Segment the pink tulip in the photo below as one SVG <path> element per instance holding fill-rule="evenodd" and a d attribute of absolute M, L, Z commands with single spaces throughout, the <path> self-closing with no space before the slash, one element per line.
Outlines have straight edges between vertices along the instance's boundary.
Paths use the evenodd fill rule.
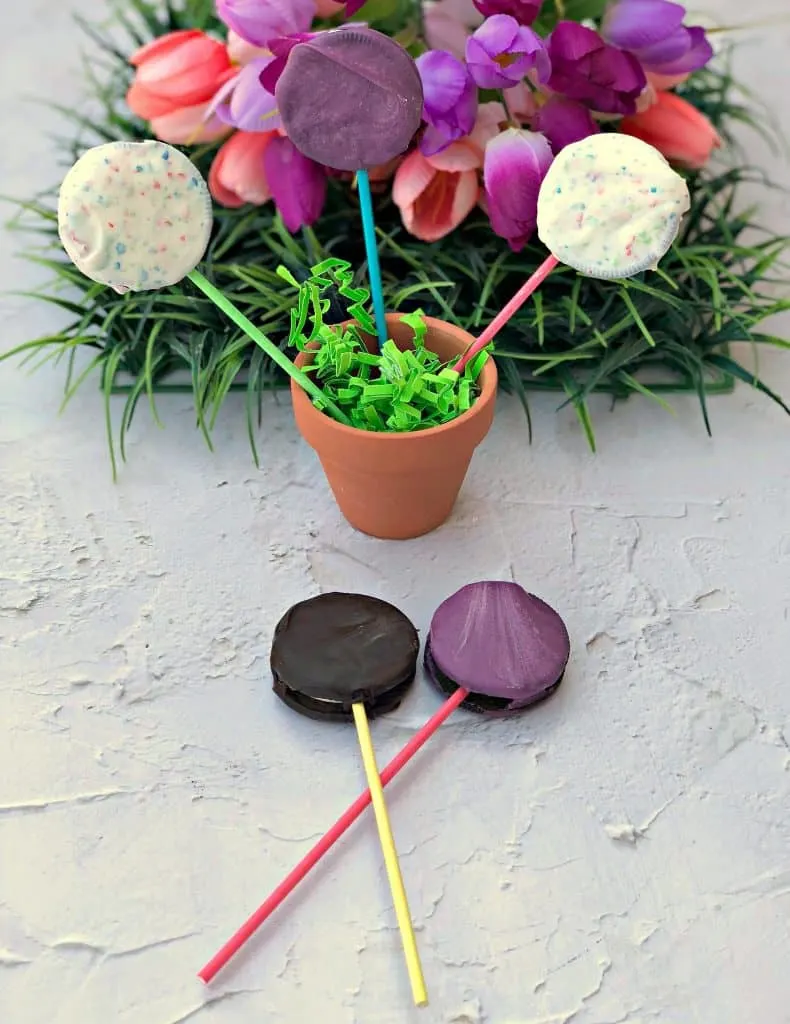
<path fill-rule="evenodd" d="M 722 146 L 722 140 L 708 118 L 685 100 L 671 92 L 659 92 L 653 106 L 643 112 L 623 119 L 620 123 L 620 130 L 653 146 L 670 161 L 690 169 L 700 169 L 708 163 L 714 150 Z"/>
<path fill-rule="evenodd" d="M 462 60 L 465 59 L 466 42 L 474 29 L 481 25 L 484 19 L 471 0 L 429 0 L 424 6 L 424 20 L 426 41 L 431 49 L 447 51 Z"/>
<path fill-rule="evenodd" d="M 538 133 L 510 128 L 489 142 L 485 152 L 484 175 L 486 205 L 494 233 L 506 239 L 514 253 L 520 251 L 534 232 L 537 222 L 537 205 L 540 186 L 553 160 L 552 150 L 546 138 Z"/>
<path fill-rule="evenodd" d="M 209 104 L 205 103 L 191 107 L 187 107 L 177 110 L 172 113 L 153 118 L 149 123 L 155 138 L 172 145 L 182 145 L 187 146 L 216 141 L 229 134 L 231 128 L 215 116 L 209 116 Z"/>
<path fill-rule="evenodd" d="M 433 242 L 447 235 L 461 223 L 476 205 L 480 192 L 477 171 L 468 166 L 462 153 L 458 165 L 453 170 L 437 168 L 433 163 L 438 157 L 446 168 L 450 151 L 461 145 L 457 142 L 435 157 L 426 158 L 417 149 L 407 156 L 396 173 L 393 185 L 393 200 L 400 209 L 404 226 L 415 237 L 426 242 Z"/>
<path fill-rule="evenodd" d="M 181 30 L 159 37 L 137 51 L 130 58 L 130 63 L 138 70 L 127 96 L 127 104 L 135 115 L 148 122 L 208 102 L 224 82 L 234 74 L 228 53 L 223 44 L 196 30 Z"/>
<path fill-rule="evenodd" d="M 212 196 L 220 205 L 231 208 L 237 208 L 247 204 L 262 205 L 273 196 L 265 174 L 264 158 L 267 148 L 277 136 L 277 132 L 259 133 L 237 132 L 220 149 L 211 166 L 208 183 Z"/>

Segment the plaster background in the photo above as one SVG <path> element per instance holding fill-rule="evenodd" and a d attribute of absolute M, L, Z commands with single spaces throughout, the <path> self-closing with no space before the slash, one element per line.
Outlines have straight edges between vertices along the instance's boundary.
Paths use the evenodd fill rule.
<path fill-rule="evenodd" d="M 1 365 L 0 393 L 0 1020 L 7 1024 L 226 1024 L 237 1022 L 352 1024 L 611 1024 L 658 1021 L 664 1024 L 781 1024 L 790 1020 L 790 445 L 790 424 L 781 412 L 746 388 L 710 403 L 715 439 L 707 440 L 693 398 L 677 397 L 675 418 L 638 399 L 609 413 L 605 399 L 594 405 L 601 454 L 591 457 L 571 411 L 555 414 L 556 395 L 533 398 L 536 441 L 529 448 L 519 407 L 505 399 L 452 521 L 438 533 L 410 544 L 385 544 L 354 534 L 338 517 L 312 454 L 298 441 L 287 404 L 266 406 L 260 472 L 253 468 L 237 400 L 229 400 L 210 455 L 182 398 L 162 399 L 163 432 L 140 409 L 118 485 L 109 480 L 100 397 L 91 387 L 58 419 L 61 374 Z M 361 823 L 225 974 L 206 990 L 194 974 L 364 786 L 353 732 L 314 724 L 291 714 L 270 693 L 266 659 L 271 630 L 287 605 L 326 588 L 359 589 L 393 600 L 424 630 L 437 603 L 471 578 L 515 578 L 556 606 L 567 620 L 574 650 L 564 686 L 548 704 L 508 724 L 457 714 L 387 792 L 431 996 L 430 1009 L 413 1011 L 372 817 Z M 2 5 L 0 193 L 26 195 L 58 178 L 45 132 L 58 128 L 56 115 L 22 98 L 36 94 L 75 104 L 80 92 L 73 13 L 96 14 L 94 0 L 29 0 Z M 736 69 L 762 96 L 774 100 L 789 133 L 790 26 L 745 31 Z M 439 703 L 420 685 L 401 710 L 373 727 L 382 764 Z M 56 327 L 56 312 L 18 296 L 1 297 L 3 348 Z M 780 13 L 776 0 L 707 0 L 702 7 L 726 24 Z M 0 235 L 3 284 L 18 291 L 34 286 L 39 273 L 12 257 L 17 239 Z M 790 396 L 790 358 L 764 352 L 761 371 Z M 755 192 L 767 222 L 790 229 L 787 198 Z M 754 156 L 785 185 L 788 166 L 754 144 Z"/>

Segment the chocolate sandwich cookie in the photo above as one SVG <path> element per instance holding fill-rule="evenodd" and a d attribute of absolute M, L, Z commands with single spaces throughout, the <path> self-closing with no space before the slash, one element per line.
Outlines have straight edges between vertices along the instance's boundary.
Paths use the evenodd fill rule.
<path fill-rule="evenodd" d="M 287 611 L 275 629 L 270 658 L 274 692 L 292 709 L 315 719 L 349 722 L 353 720 L 352 704 L 363 703 L 370 719 L 398 708 L 415 677 L 419 648 L 418 634 L 414 625 L 399 609 L 380 599 L 360 594 L 328 593 L 296 604 Z"/>
<path fill-rule="evenodd" d="M 424 665 L 429 678 L 442 693 L 449 696 L 461 687 L 471 692 L 460 706 L 474 712 L 506 714 L 519 711 L 550 696 L 561 683 L 570 653 L 570 640 L 565 624 L 554 609 L 513 582 L 486 581 L 467 585 L 443 602 L 434 614 L 425 648 Z"/>

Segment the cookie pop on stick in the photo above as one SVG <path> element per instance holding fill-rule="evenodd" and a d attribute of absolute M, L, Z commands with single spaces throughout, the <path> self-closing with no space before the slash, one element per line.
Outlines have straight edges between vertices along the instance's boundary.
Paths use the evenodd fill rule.
<path fill-rule="evenodd" d="M 538 201 L 538 236 L 552 253 L 499 313 L 453 368 L 458 372 L 487 345 L 561 261 L 588 277 L 603 279 L 627 278 L 649 269 L 655 269 L 676 238 L 682 218 L 689 208 L 689 192 L 685 181 L 656 149 L 636 138 L 616 133 L 599 133 L 567 147 L 557 155 L 541 185 Z"/>
<path fill-rule="evenodd" d="M 420 125 L 423 103 L 422 83 L 414 61 L 399 44 L 387 36 L 367 28 L 345 27 L 319 33 L 294 47 L 274 89 L 281 120 L 294 146 L 308 158 L 335 170 L 356 171 L 372 298 L 380 348 L 387 340 L 385 312 L 368 169 L 386 163 L 406 151 Z"/>
<path fill-rule="evenodd" d="M 90 279 L 109 286 L 119 293 L 165 288 L 187 278 L 313 398 L 318 400 L 327 413 L 348 426 L 350 422 L 343 412 L 240 311 L 196 269 L 208 245 L 213 224 L 211 199 L 205 181 L 195 167 L 181 151 L 157 141 L 133 143 L 119 141 L 88 149 L 67 174 L 59 190 L 58 219 L 60 240 L 73 263 Z"/>
<path fill-rule="evenodd" d="M 503 715 L 517 712 L 553 694 L 561 682 L 570 653 L 570 639 L 562 619 L 550 606 L 512 582 L 488 581 L 468 585 L 446 600 L 434 614 L 426 647 L 425 662 L 429 676 L 441 690 L 451 696 L 381 772 L 381 785 L 387 785 L 406 765 L 458 706 L 474 711 Z M 279 906 L 372 802 L 370 789 L 360 796 L 198 974 L 200 978 L 208 984 Z"/>
<path fill-rule="evenodd" d="M 394 606 L 376 598 L 357 594 L 327 593 L 295 605 L 284 615 L 276 628 L 270 658 L 275 691 L 288 706 L 312 718 L 355 722 L 401 937 L 415 1005 L 427 1005 L 428 998 L 407 899 L 367 719 L 396 708 L 414 681 L 419 650 L 418 632 L 408 618 Z"/>

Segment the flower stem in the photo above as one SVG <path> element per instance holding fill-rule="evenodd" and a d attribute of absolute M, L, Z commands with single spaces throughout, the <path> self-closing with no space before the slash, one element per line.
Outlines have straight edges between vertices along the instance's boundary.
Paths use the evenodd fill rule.
<path fill-rule="evenodd" d="M 425 33 L 425 26 L 424 7 L 423 0 L 415 0 L 415 8 L 417 28 L 418 39 L 427 45 L 427 41 Z"/>

